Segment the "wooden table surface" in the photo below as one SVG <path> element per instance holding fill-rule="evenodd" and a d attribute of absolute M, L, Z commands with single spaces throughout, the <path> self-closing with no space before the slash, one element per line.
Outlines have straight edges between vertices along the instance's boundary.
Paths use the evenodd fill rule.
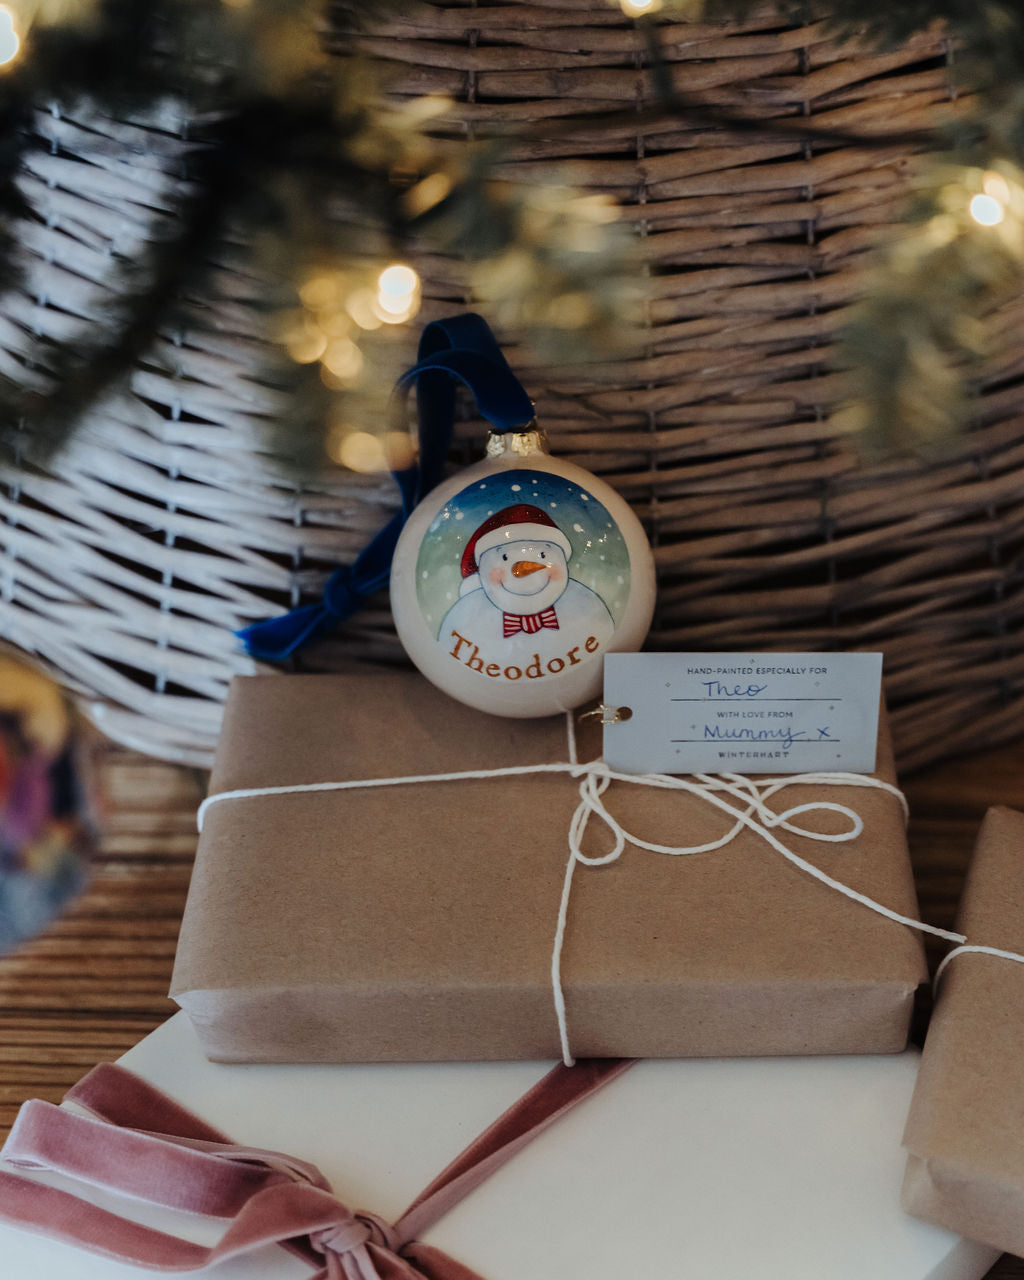
<path fill-rule="evenodd" d="M 207 780 L 199 772 L 155 762 L 111 744 L 100 749 L 100 772 L 105 799 L 104 830 L 89 889 L 43 936 L 0 960 L 0 1140 L 6 1134 L 22 1101 L 32 1096 L 58 1101 L 66 1089 L 98 1061 L 116 1058 L 166 1019 L 177 1008 L 166 997 L 177 934 L 196 843 L 194 814 Z M 1000 803 L 1024 809 L 1024 744 L 936 766 L 903 780 L 912 811 L 910 839 L 923 919 L 951 928 L 963 876 L 980 819 L 988 805 Z M 989 1280 L 1024 1280 L 1024 1261 L 1007 1255 L 989 1272 Z M 929 948 L 933 968 L 944 945 Z"/>

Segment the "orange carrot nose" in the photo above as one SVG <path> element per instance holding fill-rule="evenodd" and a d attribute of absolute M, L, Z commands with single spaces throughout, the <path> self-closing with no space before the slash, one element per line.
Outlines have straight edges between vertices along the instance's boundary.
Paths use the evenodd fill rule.
<path fill-rule="evenodd" d="M 541 570 L 547 568 L 547 565 L 540 563 L 528 561 L 519 561 L 514 564 L 512 568 L 512 573 L 516 578 L 527 576 Z"/>

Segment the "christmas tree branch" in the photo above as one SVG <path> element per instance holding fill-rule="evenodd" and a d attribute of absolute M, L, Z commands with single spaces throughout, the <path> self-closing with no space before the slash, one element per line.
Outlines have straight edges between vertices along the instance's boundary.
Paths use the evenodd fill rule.
<path fill-rule="evenodd" d="M 970 322 L 996 298 L 991 238 L 979 238 L 964 201 L 983 190 L 986 169 L 1024 158 L 1024 12 L 1007 0 L 829 0 L 780 0 L 780 21 L 826 20 L 832 33 L 880 46 L 904 40 L 937 17 L 946 19 L 958 43 L 956 64 L 976 98 L 931 129 L 869 131 L 821 126 L 803 117 L 763 119 L 686 91 L 664 50 L 661 19 L 639 21 L 654 100 L 647 106 L 577 114 L 502 131 L 459 153 L 434 137 L 421 99 L 402 106 L 387 100 L 370 63 L 352 57 L 353 44 L 339 44 L 340 56 L 327 56 L 319 41 L 319 0 L 253 0 L 240 7 L 217 0 L 52 0 L 37 0 L 30 54 L 2 80 L 6 150 L 0 152 L 0 222 L 23 214 L 13 176 L 26 133 L 19 123 L 29 104 L 87 96 L 111 109 L 136 110 L 167 94 L 202 125 L 188 175 L 195 188 L 185 196 L 170 234 L 155 241 L 139 265 L 119 262 L 121 296 L 101 334 L 85 332 L 75 341 L 41 343 L 39 366 L 53 381 L 43 392 L 10 385 L 0 396 L 0 406 L 51 444 L 151 352 L 187 292 L 201 294 L 219 249 L 243 225 L 251 242 L 279 246 L 268 282 L 267 312 L 292 306 L 312 262 L 328 263 L 339 276 L 367 233 L 380 266 L 412 236 L 469 259 L 474 286 L 503 323 L 530 330 L 564 358 L 590 338 L 621 330 L 622 302 L 615 285 L 636 276 L 626 231 L 613 226 L 611 205 L 601 197 L 551 189 L 526 191 L 495 181 L 507 148 L 526 141 L 627 127 L 640 131 L 666 121 L 809 145 L 942 152 L 960 166 L 960 178 L 943 178 L 941 199 L 908 226 L 899 271 L 890 271 L 849 330 L 847 361 L 860 367 L 876 421 L 892 425 L 917 398 L 906 389 L 934 368 L 934 352 L 953 351 L 953 366 L 974 341 L 976 329 L 942 322 L 961 314 Z M 706 20 L 751 17 L 753 0 L 664 0 L 663 12 Z M 380 15 L 351 0 L 336 0 L 334 33 Z M 955 234 L 938 256 L 912 252 L 914 237 L 949 229 L 950 200 Z M 356 367 L 367 335 L 354 329 L 339 339 L 349 356 L 331 356 L 338 368 Z M 293 374 L 311 384 L 321 356 L 294 356 Z M 874 341 L 898 320 L 917 337 L 913 343 Z M 995 257 L 1015 279 L 1021 260 L 1007 239 Z M 0 277 L 12 288 L 11 243 L 0 240 Z M 956 285 L 946 292 L 927 287 L 929 272 L 951 271 Z M 337 336 L 325 329 L 313 344 L 319 351 Z M 399 14 L 411 0 L 388 0 L 387 8 Z M 947 387 L 949 403 L 970 403 Z M 336 324 L 348 302 L 336 298 Z"/>

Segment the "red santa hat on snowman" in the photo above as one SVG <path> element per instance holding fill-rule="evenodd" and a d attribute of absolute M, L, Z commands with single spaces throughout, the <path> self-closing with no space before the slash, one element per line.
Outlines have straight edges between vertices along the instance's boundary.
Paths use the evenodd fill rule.
<path fill-rule="evenodd" d="M 545 541 L 559 546 L 568 560 L 572 552 L 571 542 L 545 511 L 534 505 L 523 503 L 504 508 L 490 516 L 474 531 L 463 552 L 461 563 L 462 582 L 460 596 L 480 587 L 479 572 L 479 558 L 488 550 L 497 546 L 525 541 Z"/>

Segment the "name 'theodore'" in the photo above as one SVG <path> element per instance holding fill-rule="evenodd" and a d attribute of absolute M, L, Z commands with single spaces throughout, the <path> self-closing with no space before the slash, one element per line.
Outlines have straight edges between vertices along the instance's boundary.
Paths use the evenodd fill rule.
<path fill-rule="evenodd" d="M 452 629 L 453 645 L 448 654 L 460 661 L 470 669 L 491 678 L 503 678 L 514 681 L 524 677 L 531 679 L 541 678 L 547 675 L 557 675 L 567 668 L 582 663 L 581 651 L 587 655 L 595 653 L 599 646 L 598 638 L 589 635 L 584 643 L 570 648 L 564 657 L 554 656 L 542 662 L 539 652 L 534 653 L 531 660 L 523 667 L 512 664 L 504 666 L 481 655 L 478 646 L 471 640 Z"/>

